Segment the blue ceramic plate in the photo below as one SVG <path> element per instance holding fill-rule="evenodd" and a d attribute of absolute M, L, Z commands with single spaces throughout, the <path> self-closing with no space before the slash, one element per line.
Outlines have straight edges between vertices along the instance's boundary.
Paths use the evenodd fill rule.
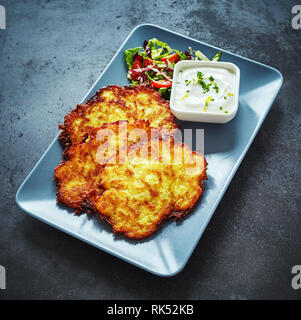
<path fill-rule="evenodd" d="M 218 49 L 223 52 L 222 61 L 231 62 L 235 64 L 240 68 L 241 74 L 239 109 L 235 118 L 227 124 L 207 124 L 188 122 L 181 122 L 182 128 L 205 128 L 205 153 L 208 163 L 208 180 L 205 184 L 205 192 L 192 213 L 179 223 L 166 222 L 160 230 L 144 241 L 135 241 L 129 240 L 122 236 L 114 236 L 109 226 L 95 216 L 91 218 L 86 215 L 75 216 L 68 208 L 58 205 L 56 201 L 56 187 L 53 181 L 53 174 L 55 166 L 59 164 L 62 154 L 62 148 L 56 137 L 19 189 L 16 196 L 16 200 L 21 209 L 33 216 L 65 232 L 109 253 L 157 275 L 164 276 L 172 276 L 181 271 L 187 262 L 221 199 L 266 116 L 283 82 L 281 73 L 273 68 L 178 34 L 150 24 L 143 24 L 133 30 L 89 92 L 84 100 L 90 97 L 98 88 L 112 84 L 124 85 L 129 83 L 126 77 L 127 70 L 124 58 L 123 49 L 141 46 L 145 39 L 149 39 L 154 37 L 166 42 L 173 48 L 184 50 L 190 47 L 201 50 L 206 56 L 213 57 Z"/>

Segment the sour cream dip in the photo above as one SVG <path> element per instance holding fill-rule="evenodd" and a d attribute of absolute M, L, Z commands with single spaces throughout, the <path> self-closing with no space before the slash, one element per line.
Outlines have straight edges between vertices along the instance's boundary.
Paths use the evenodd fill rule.
<path fill-rule="evenodd" d="M 204 122 L 219 122 L 224 123 L 230 121 L 236 114 L 238 107 L 239 84 L 240 72 L 238 67 L 231 63 L 222 62 L 194 61 L 180 61 L 175 66 L 170 103 L 171 109 L 175 116 L 181 120 L 197 121 Z"/>

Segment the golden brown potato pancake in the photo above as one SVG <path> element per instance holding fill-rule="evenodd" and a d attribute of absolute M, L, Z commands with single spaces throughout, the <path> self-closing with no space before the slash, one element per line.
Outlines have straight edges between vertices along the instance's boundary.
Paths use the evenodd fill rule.
<path fill-rule="evenodd" d="M 207 163 L 202 155 L 191 151 L 187 145 L 175 142 L 172 137 L 167 137 L 133 145 L 128 147 L 128 156 L 117 164 L 110 160 L 105 164 L 99 181 L 104 191 L 93 200 L 95 209 L 99 212 L 101 218 L 105 218 L 112 226 L 115 233 L 122 233 L 133 239 L 142 239 L 152 234 L 163 220 L 173 215 L 179 218 L 190 212 L 203 192 L 203 180 L 207 179 L 206 172 Z"/>
<path fill-rule="evenodd" d="M 61 162 L 61 164 L 55 168 L 55 179 L 57 183 L 57 201 L 73 208 L 78 212 L 84 211 L 89 212 L 93 211 L 93 206 L 91 199 L 103 191 L 100 186 L 101 172 L 104 164 L 108 159 L 116 154 L 118 150 L 131 145 L 137 142 L 149 139 L 159 134 L 158 130 L 151 130 L 148 121 L 142 120 L 138 120 L 131 124 L 126 121 L 119 121 L 105 125 L 92 131 L 88 140 L 84 143 L 77 143 L 72 145 L 65 154 L 66 160 Z"/>
<path fill-rule="evenodd" d="M 84 141 L 91 133 L 94 128 L 99 127 L 106 123 L 110 123 L 120 120 L 126 120 L 130 122 L 143 119 L 148 120 L 151 126 L 171 132 L 177 128 L 174 117 L 171 112 L 169 106 L 169 102 L 163 99 L 159 93 L 153 89 L 146 86 L 123 87 L 117 86 L 108 86 L 97 91 L 96 94 L 85 103 L 77 105 L 75 109 L 64 118 L 64 124 L 60 126 L 61 130 L 60 139 L 66 148 L 70 147 L 72 144 Z"/>

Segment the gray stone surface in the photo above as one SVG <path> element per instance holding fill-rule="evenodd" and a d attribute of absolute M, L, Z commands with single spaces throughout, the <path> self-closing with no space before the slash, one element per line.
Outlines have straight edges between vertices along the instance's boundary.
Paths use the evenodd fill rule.
<path fill-rule="evenodd" d="M 0 264 L 7 268 L 7 290 L 0 291 L 0 299 L 16 298 L 55 299 L 137 299 L 141 298 L 224 299 L 247 299 L 288 298 L 301 299 L 301 290 L 291 289 L 292 266 L 301 263 L 300 164 L 300 131 L 301 31 L 291 29 L 291 7 L 297 1 L 143 1 L 60 1 L 3 1 L 7 11 L 7 30 L 0 30 L 0 171 L 1 175 L 0 198 Z M 268 116 L 235 176 L 208 227 L 184 270 L 173 278 L 158 278 L 90 246 L 30 217 L 19 209 L 15 202 L 15 192 L 57 133 L 57 125 L 74 105 L 81 100 L 133 27 L 146 22 L 153 23 L 273 66 L 283 72 L 284 84 Z"/>

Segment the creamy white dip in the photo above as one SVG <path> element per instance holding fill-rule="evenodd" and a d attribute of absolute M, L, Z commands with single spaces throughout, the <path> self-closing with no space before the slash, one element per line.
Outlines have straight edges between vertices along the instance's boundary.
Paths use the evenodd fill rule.
<path fill-rule="evenodd" d="M 174 100 L 175 106 L 178 110 L 189 111 L 197 111 L 215 113 L 230 113 L 234 108 L 235 74 L 232 70 L 225 68 L 216 68 L 213 63 L 212 66 L 186 66 L 181 69 L 174 84 L 175 92 L 175 96 Z"/>

